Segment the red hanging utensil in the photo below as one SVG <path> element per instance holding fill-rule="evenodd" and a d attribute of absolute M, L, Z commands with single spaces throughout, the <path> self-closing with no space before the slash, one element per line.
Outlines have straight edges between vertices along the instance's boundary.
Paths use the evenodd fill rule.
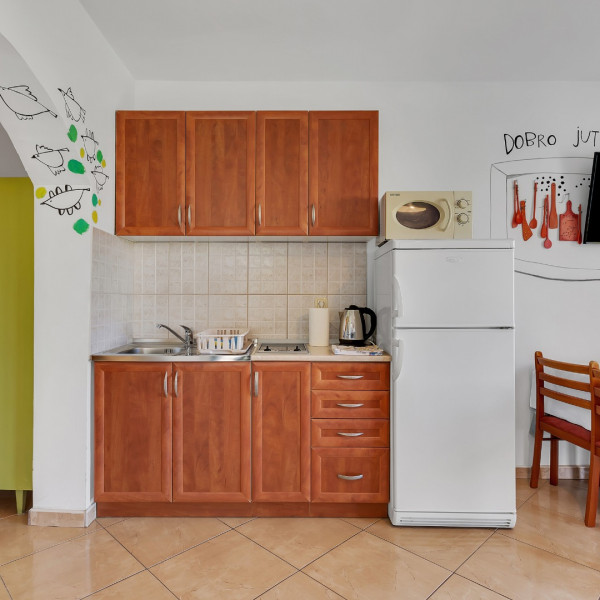
<path fill-rule="evenodd" d="M 551 203 L 548 221 L 548 226 L 550 229 L 554 229 L 558 227 L 558 220 L 556 206 L 556 184 L 553 182 L 551 185 Z"/>
<path fill-rule="evenodd" d="M 514 180 L 513 185 L 513 211 L 512 224 L 511 222 L 512 228 L 516 228 L 517 226 L 517 215 L 518 211 L 517 196 L 517 184 L 516 180 Z"/>
<path fill-rule="evenodd" d="M 577 240 L 578 244 L 582 244 L 581 222 L 582 211 L 582 207 L 580 203 L 578 211 L 578 235 Z"/>
<path fill-rule="evenodd" d="M 567 200 L 566 210 L 559 218 L 559 240 L 564 241 L 578 241 L 578 233 L 577 229 L 579 222 L 578 216 L 572 211 L 572 204 L 570 200 Z"/>
<path fill-rule="evenodd" d="M 526 201 L 520 201 L 520 210 L 522 217 L 522 232 L 523 240 L 526 241 L 531 238 L 533 234 L 528 223 L 526 219 Z"/>
<path fill-rule="evenodd" d="M 536 206 L 537 184 L 537 180 L 534 184 L 533 208 L 532 218 L 529 224 L 530 228 L 532 229 L 536 229 L 538 224 L 536 218 Z"/>
<path fill-rule="evenodd" d="M 516 221 L 517 225 L 521 224 L 523 222 L 523 218 L 520 211 L 519 206 L 518 183 L 516 179 L 515 182 L 515 207 L 517 212 L 516 213 Z"/>
<path fill-rule="evenodd" d="M 548 196 L 547 194 L 544 200 L 543 215 L 543 217 L 542 224 L 540 233 L 542 238 L 546 238 L 547 236 L 547 220 L 548 200 Z"/>
<path fill-rule="evenodd" d="M 545 226 L 546 234 L 546 238 L 544 242 L 544 248 L 548 249 L 552 247 L 552 243 L 549 238 L 549 226 L 546 222 L 546 228 Z M 545 221 L 549 221 L 548 197 L 549 196 L 546 196 L 545 201 Z"/>

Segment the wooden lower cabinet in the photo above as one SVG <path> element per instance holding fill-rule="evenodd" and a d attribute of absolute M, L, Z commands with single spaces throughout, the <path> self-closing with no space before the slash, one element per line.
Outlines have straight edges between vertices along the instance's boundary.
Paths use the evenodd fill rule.
<path fill-rule="evenodd" d="M 300 362 L 267 362 L 253 365 L 252 431 L 252 476 L 253 499 L 257 501 L 280 502 L 307 502 L 310 497 L 310 363 Z"/>
<path fill-rule="evenodd" d="M 95 453 L 95 498 L 97 502 L 170 502 L 172 495 L 172 462 L 171 458 L 172 438 L 170 363 L 135 363 L 97 362 L 94 369 Z"/>
<path fill-rule="evenodd" d="M 225 363 L 174 363 L 173 418 L 173 501 L 178 502 L 250 502 L 250 363 Z"/>

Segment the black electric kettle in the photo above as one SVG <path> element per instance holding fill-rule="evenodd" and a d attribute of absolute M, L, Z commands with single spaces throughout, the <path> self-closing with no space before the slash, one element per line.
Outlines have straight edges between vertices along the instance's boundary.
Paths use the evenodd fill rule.
<path fill-rule="evenodd" d="M 361 346 L 365 344 L 366 340 L 374 333 L 377 323 L 377 319 L 374 311 L 366 307 L 359 307 L 355 305 L 351 305 L 340 313 L 340 321 L 339 338 L 340 344 Z M 364 316 L 366 313 L 370 318 L 370 329 L 366 331 Z"/>

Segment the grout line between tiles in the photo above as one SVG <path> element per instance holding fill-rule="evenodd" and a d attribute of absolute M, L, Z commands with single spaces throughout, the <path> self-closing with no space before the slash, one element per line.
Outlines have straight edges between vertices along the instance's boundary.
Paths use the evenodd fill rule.
<path fill-rule="evenodd" d="M 93 591 L 89 594 L 82 596 L 80 600 L 84 600 L 87 598 L 89 598 L 95 594 L 110 588 L 116 585 L 140 574 L 147 570 L 144 568 L 139 571 L 128 576 L 120 579 L 108 585 Z"/>
<path fill-rule="evenodd" d="M 492 538 L 494 534 L 498 532 L 498 528 L 496 528 L 480 543 L 474 551 L 469 554 L 469 556 L 456 567 L 453 572 L 455 573 L 478 551 L 486 542 Z"/>
<path fill-rule="evenodd" d="M 8 588 L 4 580 L 0 574 L 0 581 L 2 584 L 10 600 L 13 600 L 13 597 Z"/>

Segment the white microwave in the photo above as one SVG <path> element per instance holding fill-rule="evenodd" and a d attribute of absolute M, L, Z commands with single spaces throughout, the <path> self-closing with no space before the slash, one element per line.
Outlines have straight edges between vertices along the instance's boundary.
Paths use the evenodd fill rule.
<path fill-rule="evenodd" d="M 379 246 L 387 239 L 472 239 L 472 192 L 462 191 L 408 191 L 396 192 L 392 191 L 385 193 L 382 199 L 380 209 L 380 235 L 378 239 Z"/>

